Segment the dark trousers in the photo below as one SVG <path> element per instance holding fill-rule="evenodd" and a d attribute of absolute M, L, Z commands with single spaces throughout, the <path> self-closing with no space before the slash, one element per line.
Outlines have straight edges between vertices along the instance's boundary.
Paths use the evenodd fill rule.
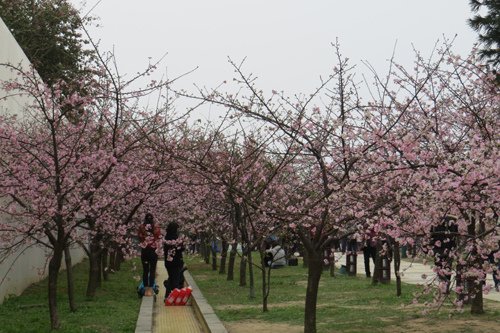
<path fill-rule="evenodd" d="M 347 238 L 343 238 L 345 239 L 342 239 L 341 249 L 342 253 L 345 253 L 346 251 L 353 252 L 357 252 L 357 248 L 358 248 L 356 239 L 351 239 L 347 240 Z"/>
<path fill-rule="evenodd" d="M 264 265 L 265 267 L 269 267 L 271 262 L 272 262 L 273 258 L 273 255 L 271 253 L 267 252 L 265 255 L 264 260 Z"/>
<path fill-rule="evenodd" d="M 498 264 L 496 261 L 494 257 L 495 253 L 499 251 L 492 251 L 488 256 L 489 261 L 491 264 L 495 264 L 497 268 L 497 270 L 493 270 L 493 272 L 492 274 L 495 286 L 496 287 L 500 286 L 500 261 Z"/>
<path fill-rule="evenodd" d="M 356 239 L 350 239 L 347 243 L 347 251 L 350 252 L 357 252 L 358 247 Z"/>
<path fill-rule="evenodd" d="M 449 258 L 449 249 L 435 247 L 433 250 L 435 255 L 435 266 L 439 268 L 439 270 L 438 275 L 440 279 L 443 279 L 450 283 L 451 277 L 451 265 L 453 260 Z"/>
<path fill-rule="evenodd" d="M 165 265 L 168 275 L 168 279 L 166 285 L 165 284 L 166 289 L 165 298 L 167 298 L 174 289 L 178 288 L 182 288 L 184 284 L 184 278 L 182 272 L 181 274 L 182 267 L 177 264 L 171 265 L 173 264 L 167 263 Z"/>
<path fill-rule="evenodd" d="M 143 268 L 143 283 L 145 287 L 153 287 L 155 279 L 156 268 L 158 259 L 158 256 L 154 248 L 144 248 L 141 252 L 141 260 Z"/>
<path fill-rule="evenodd" d="M 372 246 L 367 246 L 362 248 L 364 260 L 365 272 L 367 277 L 371 277 L 370 266 L 370 257 L 371 257 L 374 264 L 375 264 L 376 256 L 376 247 Z"/>

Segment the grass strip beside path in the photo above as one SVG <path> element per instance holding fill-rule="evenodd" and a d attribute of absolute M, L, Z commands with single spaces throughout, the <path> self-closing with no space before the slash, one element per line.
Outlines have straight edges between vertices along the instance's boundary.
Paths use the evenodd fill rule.
<path fill-rule="evenodd" d="M 136 289 L 139 283 L 132 276 L 141 274 L 137 271 L 132 271 L 133 261 L 127 261 L 122 263 L 120 271 L 109 274 L 111 281 L 102 281 L 102 286 L 98 289 L 94 298 L 90 299 L 85 296 L 87 286 L 89 266 L 88 259 L 74 266 L 75 297 L 78 309 L 75 313 L 70 312 L 68 300 L 66 272 L 62 271 L 59 276 L 58 287 L 58 309 L 63 329 L 56 331 L 63 333 L 83 332 L 87 333 L 134 332 L 140 308 L 141 300 L 137 297 Z M 10 296 L 0 307 L 0 333 L 36 333 L 51 332 L 48 303 L 48 283 L 46 279 L 27 288 L 20 297 Z M 136 265 L 140 267 L 140 260 L 135 259 Z"/>
<path fill-rule="evenodd" d="M 415 286 L 403 284 L 403 296 L 398 299 L 394 280 L 388 285 L 371 286 L 371 280 L 361 275 L 351 277 L 339 275 L 332 278 L 326 270 L 321 280 L 318 298 L 317 325 L 318 333 L 337 332 L 434 332 L 475 333 L 498 332 L 500 325 L 500 302 L 485 300 L 485 315 L 473 316 L 466 312 L 449 317 L 450 306 L 446 305 L 440 313 L 421 314 L 426 307 L 421 299 L 417 306 L 412 303 L 414 291 L 422 291 Z M 229 327 L 249 327 L 248 323 L 266 323 L 282 330 L 273 329 L 274 333 L 286 332 L 291 333 L 303 331 L 303 319 L 307 277 L 307 271 L 300 260 L 298 266 L 273 270 L 271 277 L 271 292 L 269 298 L 269 312 L 263 313 L 262 308 L 261 277 L 256 269 L 256 298 L 249 298 L 249 287 L 239 287 L 239 262 L 235 268 L 235 281 L 227 281 L 227 276 L 214 271 L 197 256 L 186 256 L 185 260 L 198 286 L 220 319 Z M 103 281 L 94 299 L 85 297 L 88 277 L 88 260 L 84 261 L 74 267 L 75 295 L 78 309 L 76 313 L 70 313 L 67 296 L 66 272 L 61 272 L 58 290 L 58 305 L 62 328 L 59 332 L 103 333 L 120 332 L 134 332 L 141 302 L 135 291 L 138 283 L 133 277 L 141 274 L 139 270 L 132 271 L 133 261 L 140 268 L 140 259 L 123 263 L 120 271 L 110 274 L 111 281 Z M 0 307 L 0 333 L 38 333 L 51 332 L 47 296 L 47 280 L 31 285 L 20 297 L 11 296 Z M 265 332 L 270 330 L 262 329 L 251 332 Z M 229 333 L 241 333 L 238 329 Z"/>
<path fill-rule="evenodd" d="M 329 271 L 325 271 L 321 277 L 317 306 L 317 329 L 319 333 L 332 332 L 364 332 L 368 333 L 383 332 L 496 332 L 500 331 L 500 303 L 485 300 L 486 315 L 478 316 L 469 315 L 467 307 L 464 313 L 456 314 L 449 318 L 451 305 L 446 303 L 440 312 L 434 312 L 424 315 L 425 299 L 420 299 L 419 304 L 413 304 L 414 292 L 423 291 L 414 285 L 403 284 L 403 296 L 396 297 L 396 284 L 394 278 L 389 285 L 379 284 L 373 287 L 371 280 L 361 275 L 354 277 L 342 275 L 330 276 Z M 235 265 L 235 281 L 227 281 L 227 276 L 213 270 L 211 265 L 204 264 L 200 257 L 187 257 L 186 261 L 189 266 L 189 270 L 203 294 L 222 322 L 233 327 L 243 327 L 246 322 L 265 322 L 269 324 L 282 324 L 286 328 L 281 331 L 290 333 L 303 330 L 305 297 L 307 284 L 307 269 L 302 267 L 302 261 L 296 266 L 272 270 L 268 312 L 262 312 L 261 270 L 255 269 L 255 298 L 249 298 L 249 287 L 239 287 L 239 264 Z M 428 303 L 433 301 L 430 295 L 426 295 Z"/>

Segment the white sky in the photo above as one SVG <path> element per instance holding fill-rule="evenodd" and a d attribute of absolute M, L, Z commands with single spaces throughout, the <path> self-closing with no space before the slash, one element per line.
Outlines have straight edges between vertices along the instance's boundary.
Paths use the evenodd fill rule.
<path fill-rule="evenodd" d="M 118 0 L 101 0 L 93 11 L 94 16 L 99 16 L 102 27 L 91 30 L 92 38 L 101 40 L 101 50 L 115 50 L 120 72 L 132 75 L 143 69 L 149 62 L 149 57 L 154 61 L 167 53 L 158 75 L 167 73 L 172 78 L 198 67 L 196 71 L 180 81 L 176 87 L 191 89 L 195 82 L 198 86 L 215 87 L 224 80 L 231 81 L 234 74 L 227 60 L 229 56 L 238 63 L 246 57 L 244 71 L 259 76 L 258 86 L 265 91 L 284 90 L 287 95 L 312 92 L 319 83 L 319 76 L 328 76 L 336 63 L 334 48 L 330 45 L 338 38 L 343 56 L 350 58 L 350 65 L 358 65 L 359 73 L 368 71 L 361 61 L 366 61 L 373 65 L 379 74 L 384 75 L 388 69 L 388 60 L 392 55 L 395 47 L 396 61 L 410 66 L 414 58 L 413 46 L 427 58 L 438 41 L 455 38 L 453 51 L 464 56 L 468 55 L 477 39 L 477 34 L 469 28 L 466 21 L 472 16 L 468 0 L 286 0 Z M 99 0 L 87 0 L 85 13 L 96 4 Z M 72 0 L 77 8 L 81 8 L 79 0 Z"/>

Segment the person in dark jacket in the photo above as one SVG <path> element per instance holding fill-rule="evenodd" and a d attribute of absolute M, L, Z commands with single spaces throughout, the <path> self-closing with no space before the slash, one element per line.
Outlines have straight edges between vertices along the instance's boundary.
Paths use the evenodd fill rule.
<path fill-rule="evenodd" d="M 495 266 L 492 274 L 496 292 L 500 291 L 500 262 L 496 261 L 495 255 L 500 249 L 500 236 L 499 231 L 500 221 L 499 216 L 495 210 L 491 207 L 487 207 L 485 213 L 485 218 L 491 221 L 491 224 L 495 226 L 495 231 L 489 237 L 494 237 L 495 241 L 495 246 L 489 254 L 488 257 L 489 262 Z"/>
<path fill-rule="evenodd" d="M 364 239 L 362 248 L 364 261 L 365 273 L 367 278 L 371 278 L 370 262 L 370 258 L 371 258 L 375 266 L 375 262 L 377 253 L 377 241 L 378 243 L 377 234 L 372 226 L 371 229 L 367 223 L 365 226 L 364 224 L 365 232 Z"/>
<path fill-rule="evenodd" d="M 168 273 L 168 280 L 164 282 L 166 289 L 165 300 L 175 288 L 182 288 L 184 283 L 183 273 L 182 272 L 184 264 L 183 259 L 183 235 L 179 234 L 179 226 L 177 222 L 170 222 L 167 227 L 164 245 L 165 267 Z"/>
<path fill-rule="evenodd" d="M 448 215 L 443 218 L 437 226 L 431 227 L 431 245 L 433 250 L 435 261 L 435 265 L 440 268 L 439 277 L 449 283 L 451 276 L 451 263 L 450 254 L 456 247 L 456 239 L 458 232 L 457 217 L 453 215 Z"/>

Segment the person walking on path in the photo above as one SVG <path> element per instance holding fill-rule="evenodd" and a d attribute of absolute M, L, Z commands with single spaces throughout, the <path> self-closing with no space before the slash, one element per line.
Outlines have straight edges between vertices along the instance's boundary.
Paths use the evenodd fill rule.
<path fill-rule="evenodd" d="M 430 243 L 434 255 L 435 265 L 439 269 L 438 274 L 440 279 L 446 282 L 448 288 L 451 278 L 451 270 L 453 258 L 452 254 L 457 245 L 456 240 L 458 232 L 458 227 L 457 223 L 458 217 L 453 215 L 448 214 L 441 220 L 437 226 L 431 227 L 431 243 Z"/>
<path fill-rule="evenodd" d="M 375 266 L 375 262 L 377 253 L 376 249 L 377 245 L 377 234 L 372 226 L 369 230 L 367 225 L 365 225 L 365 230 L 368 229 L 365 235 L 362 249 L 363 253 L 365 272 L 367 278 L 371 278 L 370 263 L 370 258 L 371 258 Z"/>
<path fill-rule="evenodd" d="M 500 249 L 500 235 L 498 229 L 500 225 L 500 221 L 499 216 L 493 208 L 489 207 L 485 211 L 485 215 L 486 219 L 491 221 L 490 224 L 495 226 L 495 231 L 491 235 L 494 239 L 493 249 L 488 255 L 488 260 L 494 267 L 492 274 L 493 279 L 496 291 L 498 292 L 500 287 L 500 264 L 496 258 L 496 253 L 498 253 Z"/>
<path fill-rule="evenodd" d="M 184 265 L 183 258 L 183 235 L 179 234 L 179 226 L 177 222 L 172 222 L 167 225 L 164 245 L 165 267 L 168 273 L 168 279 L 164 284 L 166 288 L 165 300 L 175 288 L 182 288 L 184 283 L 182 271 Z"/>
<path fill-rule="evenodd" d="M 145 295 L 148 296 L 155 294 L 153 288 L 155 280 L 156 269 L 158 258 L 158 254 L 156 253 L 161 237 L 161 231 L 159 227 L 155 225 L 155 222 L 152 213 L 147 213 L 144 222 L 139 228 L 138 236 L 139 238 L 141 249 L 141 260 L 143 268 L 143 284 L 145 288 Z"/>

